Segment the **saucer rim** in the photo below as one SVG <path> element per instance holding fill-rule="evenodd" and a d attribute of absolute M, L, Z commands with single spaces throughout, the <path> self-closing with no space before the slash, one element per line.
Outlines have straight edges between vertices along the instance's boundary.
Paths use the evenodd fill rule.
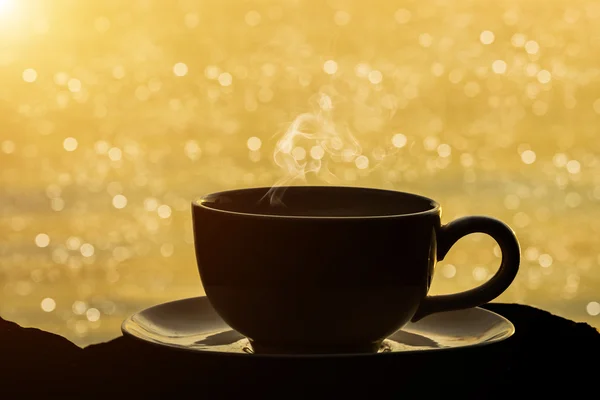
<path fill-rule="evenodd" d="M 506 333 L 499 337 L 482 342 L 474 343 L 456 347 L 446 347 L 431 349 L 422 349 L 407 351 L 372 353 L 338 353 L 306 354 L 264 354 L 223 352 L 206 349 L 194 349 L 163 342 L 154 341 L 140 336 L 128 331 L 127 324 L 133 324 L 140 325 L 133 320 L 134 317 L 153 308 L 198 299 L 204 299 L 208 302 L 207 296 L 194 296 L 160 303 L 147 307 L 128 316 L 121 324 L 121 331 L 124 336 L 135 340 L 142 343 L 158 347 L 164 349 L 166 348 L 179 351 L 190 354 L 195 354 L 208 356 L 227 357 L 247 357 L 266 359 L 295 359 L 299 358 L 304 359 L 371 357 L 396 357 L 409 354 L 420 354 L 436 352 L 445 352 L 466 350 L 496 344 L 512 337 L 516 331 L 514 324 L 507 318 L 493 311 L 480 307 L 473 307 L 493 315 L 502 320 L 507 326 Z"/>

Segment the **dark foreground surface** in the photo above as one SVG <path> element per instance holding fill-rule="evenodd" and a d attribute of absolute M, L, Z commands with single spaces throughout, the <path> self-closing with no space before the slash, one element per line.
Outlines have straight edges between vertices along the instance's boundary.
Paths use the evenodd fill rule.
<path fill-rule="evenodd" d="M 260 359 L 249 355 L 245 357 L 220 357 L 167 350 L 122 337 L 82 349 L 62 337 L 32 328 L 24 328 L 0 318 L 0 399 L 40 397 L 81 398 L 221 398 L 237 395 L 274 395 L 283 399 L 302 393 L 336 393 L 344 396 L 352 394 L 365 398 L 381 397 L 375 394 L 411 394 L 408 398 L 458 395 L 462 398 L 495 398 L 506 395 L 557 395 L 559 390 L 596 397 L 600 389 L 600 333 L 586 324 L 573 322 L 528 306 L 509 304 L 489 304 L 484 307 L 508 318 L 516 327 L 516 335 L 503 342 L 478 348 L 413 354 L 388 354 L 364 358 L 312 359 Z M 368 389 L 370 394 L 362 394 L 361 389 Z"/>

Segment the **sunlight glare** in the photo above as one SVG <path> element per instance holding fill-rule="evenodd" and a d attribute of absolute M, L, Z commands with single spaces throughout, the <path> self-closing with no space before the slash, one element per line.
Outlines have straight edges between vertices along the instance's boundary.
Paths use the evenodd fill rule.
<path fill-rule="evenodd" d="M 19 5 L 19 0 L 0 0 L 0 34 L 4 35 L 6 33 L 14 34 L 20 31 L 19 27 L 21 26 L 21 14 L 22 8 L 20 3 Z M 4 40 L 4 38 L 0 38 L 0 42 Z"/>
<path fill-rule="evenodd" d="M 0 0 L 0 17 L 6 16 L 8 15 L 15 10 L 16 6 L 16 0 Z"/>

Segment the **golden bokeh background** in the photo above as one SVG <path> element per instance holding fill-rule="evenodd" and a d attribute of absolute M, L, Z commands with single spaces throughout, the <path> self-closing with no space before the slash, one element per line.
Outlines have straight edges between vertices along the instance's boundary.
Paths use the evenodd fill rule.
<path fill-rule="evenodd" d="M 321 159 L 329 174 L 307 174 L 307 182 L 377 187 L 415 192 L 435 198 L 443 205 L 445 223 L 461 215 L 482 214 L 497 217 L 513 227 L 522 243 L 523 263 L 515 283 L 498 301 L 531 304 L 566 317 L 600 326 L 600 140 L 600 3 L 592 0 L 448 0 L 400 1 L 285 0 L 273 1 L 215 0 L 0 0 L 0 316 L 61 334 L 82 346 L 118 336 L 121 321 L 131 313 L 159 302 L 203 294 L 194 259 L 190 200 L 208 192 L 241 187 L 270 186 L 289 175 L 274 160 L 278 142 L 298 116 L 327 115 L 331 132 L 356 138 L 355 153 L 337 158 L 323 152 L 315 141 L 304 137 L 287 150 L 299 166 Z M 468 289 L 488 279 L 499 266 L 499 251 L 489 237 L 473 235 L 461 241 L 438 266 L 432 292 L 439 293 Z"/>

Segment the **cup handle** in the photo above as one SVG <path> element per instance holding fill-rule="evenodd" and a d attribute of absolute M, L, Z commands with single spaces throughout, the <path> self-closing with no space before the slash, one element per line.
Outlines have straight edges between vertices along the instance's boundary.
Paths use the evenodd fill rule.
<path fill-rule="evenodd" d="M 508 288 L 516 276 L 520 262 L 520 247 L 514 232 L 509 226 L 498 220 L 483 216 L 470 216 L 461 218 L 441 227 L 437 234 L 437 259 L 442 261 L 450 249 L 458 240 L 467 235 L 474 233 L 484 233 L 492 237 L 497 243 L 501 249 L 502 257 L 500 268 L 490 280 L 475 288 L 455 294 L 431 296 L 427 296 L 421 303 L 411 322 L 415 322 L 433 313 L 470 308 L 484 304 L 496 298 Z"/>

